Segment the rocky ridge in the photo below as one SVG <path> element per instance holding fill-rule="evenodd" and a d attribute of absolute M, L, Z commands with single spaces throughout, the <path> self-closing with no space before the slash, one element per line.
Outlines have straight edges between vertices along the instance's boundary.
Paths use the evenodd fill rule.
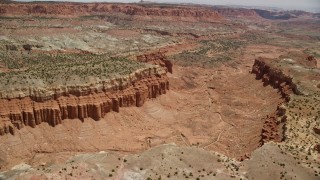
<path fill-rule="evenodd" d="M 256 59 L 252 69 L 252 73 L 256 74 L 256 78 L 262 80 L 265 86 L 269 85 L 279 90 L 279 92 L 282 96 L 283 102 L 277 105 L 277 109 L 274 113 L 268 116 L 264 119 L 264 125 L 261 134 L 261 144 L 264 144 L 269 141 L 281 142 L 286 141 L 285 143 L 292 144 L 288 146 L 300 141 L 305 144 L 314 144 L 316 137 L 314 136 L 309 136 L 310 140 L 308 141 L 304 141 L 305 138 L 300 138 L 304 135 L 296 135 L 299 134 L 309 134 L 313 131 L 317 134 L 317 128 L 319 124 L 317 120 L 320 112 L 317 108 L 319 94 L 316 85 L 319 79 L 319 71 L 314 57 L 294 54 L 294 59 L 287 58 L 286 56 L 281 56 L 277 59 L 273 60 L 264 58 L 260 58 Z M 301 72 L 301 68 L 309 73 L 309 77 L 305 77 Z M 304 103 L 304 105 L 300 106 L 296 104 L 298 102 Z M 302 78 L 307 78 L 309 81 L 301 81 Z M 290 65 L 291 62 L 296 62 L 299 64 Z M 294 137 L 297 141 L 289 141 Z M 317 142 L 314 149 L 317 149 Z M 310 154 L 310 150 L 306 151 Z M 301 150 L 302 153 L 305 150 Z"/>
<path fill-rule="evenodd" d="M 166 58 L 164 53 L 159 51 L 159 52 L 152 53 L 148 54 L 145 54 L 137 56 L 137 61 L 142 62 L 148 63 L 150 64 L 159 65 L 167 68 L 168 72 L 172 73 L 173 72 L 172 68 L 173 64 Z"/>
<path fill-rule="evenodd" d="M 104 92 L 124 89 L 133 83 L 142 79 L 149 76 L 161 76 L 167 73 L 167 68 L 159 66 L 149 66 L 145 68 L 139 69 L 125 76 L 117 77 L 109 79 L 104 80 L 98 79 L 90 83 L 86 83 L 71 85 L 59 85 L 44 87 L 27 87 L 11 89 L 0 91 L 0 98 L 5 99 L 31 97 L 32 100 L 39 102 L 48 101 L 46 100 L 56 99 L 61 96 L 72 95 L 78 96 L 82 96 L 94 93 Z"/>
<path fill-rule="evenodd" d="M 114 13 L 119 13 L 131 16 L 152 17 L 169 17 L 160 19 L 166 21 L 166 19 L 172 20 L 193 21 L 202 21 L 213 22 L 223 19 L 218 13 L 212 10 L 206 8 L 194 7 L 187 7 L 161 8 L 161 6 L 146 6 L 130 4 L 120 4 L 98 3 L 52 3 L 48 4 L 38 3 L 16 3 L 12 4 L 0 4 L 0 15 L 46 15 L 75 16 L 96 15 L 100 15 Z"/>
<path fill-rule="evenodd" d="M 104 117 L 105 113 L 112 111 L 119 112 L 120 107 L 136 106 L 140 108 L 147 99 L 154 98 L 169 91 L 169 82 L 166 75 L 167 69 L 165 63 L 161 63 L 164 67 L 156 65 L 152 68 L 142 69 L 127 76 L 111 80 L 107 82 L 101 82 L 93 86 L 87 85 L 80 85 L 76 87 L 62 87 L 53 89 L 39 90 L 29 90 L 29 94 L 25 93 L 24 96 L 14 96 L 11 98 L 6 98 L 2 97 L 0 100 L 0 136 L 9 133 L 14 134 L 16 129 L 20 129 L 25 126 L 29 126 L 34 127 L 42 122 L 46 122 L 52 126 L 60 125 L 64 119 L 77 119 L 84 120 L 84 118 L 90 118 L 98 120 Z M 162 58 L 157 60 L 157 56 L 147 55 L 144 57 L 154 57 L 153 60 L 160 62 L 164 61 L 170 64 L 163 54 L 158 56 Z"/>
<path fill-rule="evenodd" d="M 302 94 L 298 89 L 296 84 L 293 82 L 293 78 L 288 75 L 283 73 L 280 69 L 274 68 L 269 65 L 264 61 L 267 60 L 263 58 L 259 58 L 255 60 L 252 70 L 252 73 L 256 74 L 256 79 L 261 79 L 264 83 L 264 85 L 270 85 L 275 88 L 279 89 L 280 92 L 283 98 L 285 98 L 288 102 L 290 99 L 290 94 L 294 93 L 297 94 Z"/>
<path fill-rule="evenodd" d="M 282 103 L 278 104 L 277 109 L 275 113 L 266 117 L 264 120 L 264 125 L 262 130 L 261 139 L 261 143 L 263 144 L 270 141 L 281 142 L 284 137 L 283 133 L 285 128 L 284 124 L 287 118 L 285 114 L 285 108 L 283 108 L 283 103 L 287 102 L 290 100 L 290 95 L 294 93 L 297 94 L 301 94 L 297 88 L 296 84 L 293 81 L 292 77 L 283 73 L 281 70 L 271 67 L 267 64 L 263 58 L 259 58 L 255 60 L 252 70 L 252 73 L 256 74 L 256 79 L 263 81 L 264 85 L 269 85 L 273 87 L 278 89 L 282 96 L 284 100 Z"/>
<path fill-rule="evenodd" d="M 260 58 L 256 59 L 252 69 L 252 73 L 256 74 L 256 78 L 262 80 L 265 86 L 269 85 L 279 90 L 283 98 L 283 102 L 277 105 L 277 110 L 271 115 L 267 116 L 264 120 L 264 124 L 261 133 L 261 145 L 265 144 L 270 141 L 279 142 L 276 143 L 283 153 L 288 153 L 300 162 L 303 166 L 312 168 L 315 173 L 315 176 L 318 176 L 317 172 L 319 171 L 318 161 L 319 157 L 319 138 L 318 133 L 320 111 L 319 110 L 319 89 L 316 87 L 319 82 L 320 72 L 315 62 L 315 58 L 299 53 L 289 53 L 274 59 Z"/>
<path fill-rule="evenodd" d="M 73 96 L 75 95 L 62 96 L 54 100 L 50 100 L 42 102 L 33 101 L 30 97 L 9 99 L 0 99 L 0 113 L 2 125 L 0 129 L 0 136 L 9 133 L 15 134 L 14 133 L 15 128 L 20 129 L 25 126 L 29 126 L 34 127 L 42 122 L 46 122 L 52 126 L 55 126 L 62 123 L 62 120 L 67 119 L 78 119 L 82 120 L 89 117 L 95 120 L 98 120 L 104 117 L 105 113 L 112 111 L 119 112 L 120 107 L 138 106 L 136 107 L 142 106 L 145 101 L 149 98 L 155 98 L 161 94 L 165 94 L 169 87 L 169 83 L 166 75 L 158 77 L 147 77 L 135 82 L 131 85 L 123 90 L 118 90 L 106 92 L 94 93 L 84 96 Z"/>

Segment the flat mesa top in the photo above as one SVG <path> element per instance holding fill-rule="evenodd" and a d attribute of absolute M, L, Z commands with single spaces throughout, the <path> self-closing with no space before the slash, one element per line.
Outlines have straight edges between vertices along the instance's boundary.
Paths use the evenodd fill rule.
<path fill-rule="evenodd" d="M 2 51 L 0 53 L 0 92 L 5 92 L 20 89 L 20 90 L 33 88 L 42 89 L 64 86 L 79 86 L 87 84 L 94 84 L 116 78 L 124 77 L 143 69 L 154 67 L 155 66 L 130 60 L 123 58 L 112 58 L 106 55 L 86 54 L 80 54 L 76 53 L 64 54 L 32 53 L 13 51 Z"/>

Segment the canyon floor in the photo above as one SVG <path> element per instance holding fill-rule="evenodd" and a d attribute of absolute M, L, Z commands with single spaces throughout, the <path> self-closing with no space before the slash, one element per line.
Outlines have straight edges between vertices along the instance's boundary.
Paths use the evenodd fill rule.
<path fill-rule="evenodd" d="M 2 2 L 0 9 L 0 179 L 291 179 L 318 179 L 320 175 L 320 31 L 319 14 L 293 11 L 281 12 L 222 7 L 146 4 L 72 3 L 14 3 Z"/>

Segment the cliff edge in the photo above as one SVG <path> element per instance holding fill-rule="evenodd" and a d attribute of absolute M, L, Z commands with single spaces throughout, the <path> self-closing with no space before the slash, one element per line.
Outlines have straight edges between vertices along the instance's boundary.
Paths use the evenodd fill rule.
<path fill-rule="evenodd" d="M 153 54 L 144 55 L 147 59 L 142 60 L 145 62 L 156 62 L 160 65 L 153 65 L 153 68 L 145 68 L 128 75 L 118 78 L 111 79 L 107 82 L 99 82 L 93 86 L 87 85 L 81 85 L 73 87 L 63 87 L 52 89 L 38 90 L 28 91 L 34 93 L 24 93 L 24 96 L 21 95 L 10 98 L 0 98 L 0 136 L 8 133 L 15 134 L 15 130 L 28 126 L 35 127 L 45 121 L 52 126 L 60 125 L 64 119 L 75 119 L 84 120 L 84 118 L 91 118 L 95 120 L 100 120 L 107 113 L 111 111 L 119 112 L 120 107 L 138 106 L 142 106 L 147 99 L 155 98 L 169 90 L 169 82 L 166 74 L 168 70 L 166 65 L 170 64 L 169 68 L 173 68 L 171 62 L 166 58 L 164 54 L 158 53 L 157 55 Z M 148 60 L 150 58 L 153 60 Z"/>

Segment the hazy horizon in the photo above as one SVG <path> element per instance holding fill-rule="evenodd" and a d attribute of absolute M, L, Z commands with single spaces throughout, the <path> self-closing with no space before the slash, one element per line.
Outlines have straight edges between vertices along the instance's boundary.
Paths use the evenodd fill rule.
<path fill-rule="evenodd" d="M 281 8 L 291 10 L 303 10 L 307 11 L 320 12 L 320 0 L 280 0 L 282 1 L 276 0 L 270 0 L 266 1 L 260 0 L 199 0 L 196 2 L 192 0 L 150 0 L 150 2 L 163 3 L 189 3 L 198 4 L 219 5 L 226 5 L 255 6 L 274 7 Z M 139 0 L 18 0 L 21 1 L 60 1 L 81 2 L 117 2 L 128 3 L 139 2 Z"/>

